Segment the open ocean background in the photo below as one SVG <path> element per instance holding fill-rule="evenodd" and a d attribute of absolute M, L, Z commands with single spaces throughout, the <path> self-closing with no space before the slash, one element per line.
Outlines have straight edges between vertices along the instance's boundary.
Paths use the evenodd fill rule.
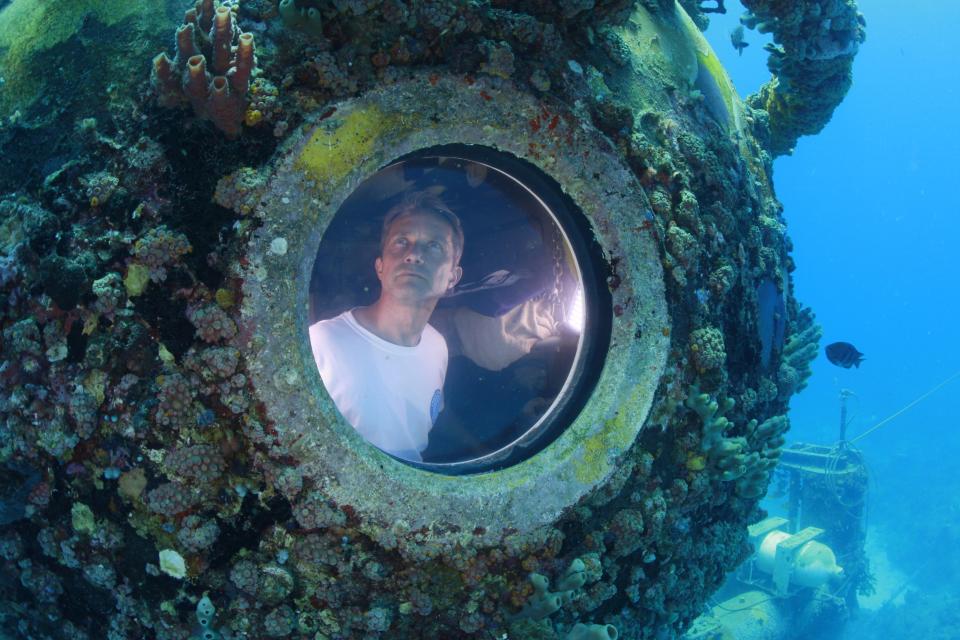
<path fill-rule="evenodd" d="M 960 67 L 956 64 L 960 2 L 928 0 L 907 3 L 884 0 L 858 0 L 867 24 L 867 38 L 854 62 L 854 85 L 821 134 L 800 139 L 794 154 L 774 161 L 774 183 L 794 245 L 796 297 L 813 309 L 825 332 L 808 387 L 793 399 L 788 442 L 834 443 L 839 437 L 839 393 L 850 389 L 848 438 L 855 437 L 893 415 L 897 415 L 856 445 L 865 455 L 871 479 L 868 501 L 868 550 L 878 593 L 861 601 L 863 611 L 848 628 L 847 639 L 960 639 L 960 376 L 925 396 L 960 371 L 960 269 L 957 264 L 960 227 Z M 754 92 L 769 78 L 763 44 L 770 39 L 748 29 L 744 37 L 750 44 L 739 57 L 729 38 L 744 11 L 739 2 L 728 2 L 726 15 L 713 15 L 707 35 L 742 97 Z M 851 341 L 867 358 L 860 368 L 846 370 L 829 364 L 821 348 L 834 341 Z M 773 513 L 782 506 L 772 499 L 763 505 Z"/>

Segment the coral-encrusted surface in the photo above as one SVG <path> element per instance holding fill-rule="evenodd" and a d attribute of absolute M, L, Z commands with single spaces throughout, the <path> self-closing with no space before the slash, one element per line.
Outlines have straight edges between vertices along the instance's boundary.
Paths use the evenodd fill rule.
<path fill-rule="evenodd" d="M 770 139 L 768 143 L 771 152 L 774 156 L 790 153 L 800 136 L 818 133 L 829 121 L 834 110 L 844 98 L 852 83 L 852 67 L 854 58 L 865 39 L 865 21 L 854 0 L 808 0 L 786 3 L 763 0 L 744 0 L 748 13 L 741 19 L 747 26 L 772 35 L 775 45 L 771 46 L 768 66 L 773 76 L 757 93 L 749 97 L 748 103 L 769 113 Z"/>
<path fill-rule="evenodd" d="M 294 10 L 316 11 L 307 30 L 271 0 L 203 4 L 229 11 L 238 31 L 256 34 L 257 60 L 232 142 L 212 123 L 150 91 L 151 57 L 171 44 L 188 2 L 157 2 L 156 12 L 103 14 L 81 2 L 62 3 L 66 28 L 44 52 L 23 47 L 42 25 L 27 22 L 17 61 L 90 66 L 91 74 L 49 74 L 27 110 L 3 114 L 0 207 L 0 623 L 5 635 L 40 638 L 408 638 L 561 638 L 615 627 L 624 638 L 674 638 L 700 612 L 707 597 L 747 552 L 746 533 L 783 439 L 788 398 L 803 386 L 819 334 L 812 315 L 793 299 L 785 223 L 771 187 L 766 126 L 781 126 L 767 112 L 742 104 L 693 23 L 675 3 L 566 0 L 451 2 L 413 0 L 292 2 Z M 607 378 L 572 429 L 539 457 L 486 478 L 437 480 L 382 456 L 344 427 L 308 368 L 295 299 L 317 238 L 295 224 L 294 204 L 321 226 L 355 181 L 383 160 L 457 135 L 526 157 L 558 182 L 581 207 L 603 247 L 615 321 Z M 783 295 L 784 332 L 761 331 L 760 286 Z M 0 21 L 25 13 L 17 0 L 0 12 Z M 382 501 L 393 490 L 409 517 Z M 454 125 L 453 106 L 469 105 Z M 443 481 L 457 494 L 443 502 Z"/>

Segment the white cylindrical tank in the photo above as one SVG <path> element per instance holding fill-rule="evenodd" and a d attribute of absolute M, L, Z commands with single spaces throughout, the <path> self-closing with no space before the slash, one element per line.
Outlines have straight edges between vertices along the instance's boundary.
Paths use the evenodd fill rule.
<path fill-rule="evenodd" d="M 822 585 L 832 578 L 842 574 L 842 568 L 836 562 L 836 557 L 834 553 L 828 546 L 816 541 L 809 541 L 801 546 L 793 556 L 790 577 L 790 584 L 807 587 L 816 588 Z M 756 565 L 761 571 L 774 575 L 776 553 L 779 545 L 793 535 L 776 529 L 765 536 L 759 546 L 757 553 Z"/>

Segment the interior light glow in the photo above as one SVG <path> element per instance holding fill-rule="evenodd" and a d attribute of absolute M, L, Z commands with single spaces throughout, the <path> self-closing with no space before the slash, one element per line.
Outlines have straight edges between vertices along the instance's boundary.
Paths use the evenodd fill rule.
<path fill-rule="evenodd" d="M 565 322 L 578 333 L 582 333 L 585 324 L 583 287 L 578 286 L 575 290 L 569 305 L 569 310 L 565 319 Z"/>

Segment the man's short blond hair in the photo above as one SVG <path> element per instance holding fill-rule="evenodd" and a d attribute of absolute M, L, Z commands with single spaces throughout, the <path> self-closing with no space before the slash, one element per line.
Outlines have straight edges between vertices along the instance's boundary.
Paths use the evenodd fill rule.
<path fill-rule="evenodd" d="M 390 227 L 399 218 L 416 213 L 425 213 L 432 214 L 442 219 L 451 227 L 453 247 L 453 266 L 458 265 L 463 252 L 464 244 L 464 235 L 460 219 L 438 195 L 428 191 L 415 191 L 405 194 L 401 202 L 392 207 L 386 214 L 382 227 L 380 243 L 380 251 L 382 255 Z"/>

